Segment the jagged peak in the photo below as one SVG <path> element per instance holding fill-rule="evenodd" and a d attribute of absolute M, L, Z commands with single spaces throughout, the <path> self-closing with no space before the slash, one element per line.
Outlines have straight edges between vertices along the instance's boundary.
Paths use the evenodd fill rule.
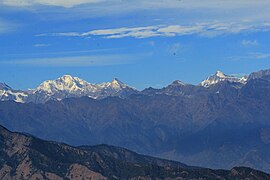
<path fill-rule="evenodd" d="M 221 71 L 219 69 L 215 74 L 215 76 L 222 78 L 226 78 L 228 76 L 226 75 Z"/>
<path fill-rule="evenodd" d="M 114 78 L 111 82 L 105 82 L 97 86 L 99 86 L 103 88 L 110 88 L 118 90 L 123 88 L 130 87 L 128 86 L 120 80 L 118 78 Z"/>
<path fill-rule="evenodd" d="M 125 84 L 117 78 L 114 78 L 111 83 L 116 84 L 120 84 L 118 85 Z"/>

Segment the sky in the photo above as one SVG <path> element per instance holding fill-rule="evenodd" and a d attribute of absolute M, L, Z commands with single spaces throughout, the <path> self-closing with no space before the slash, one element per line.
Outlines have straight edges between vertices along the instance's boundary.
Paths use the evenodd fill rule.
<path fill-rule="evenodd" d="M 4 82 L 15 89 L 22 89 L 35 88 L 45 80 L 54 79 L 67 74 L 81 78 L 91 83 L 107 82 L 117 78 L 129 85 L 141 89 L 150 87 L 160 88 L 169 84 L 175 80 L 180 80 L 186 83 L 198 84 L 208 76 L 220 70 L 227 74 L 241 76 L 260 70 L 270 68 L 270 0 L 264 0 L 134 0 L 0 0 L 0 82 Z"/>

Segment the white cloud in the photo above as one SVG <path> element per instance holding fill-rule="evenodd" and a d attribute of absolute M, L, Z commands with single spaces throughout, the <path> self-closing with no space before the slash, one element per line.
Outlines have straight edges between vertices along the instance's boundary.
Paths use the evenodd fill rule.
<path fill-rule="evenodd" d="M 35 35 L 39 37 L 45 36 L 49 36 L 47 35 L 52 36 L 68 36 L 72 37 L 72 36 L 76 37 L 77 36 L 81 36 L 81 34 L 80 33 L 72 32 L 69 32 L 65 33 L 52 33 L 48 34 L 44 33 L 45 34 L 41 34 Z"/>
<path fill-rule="evenodd" d="M 105 2 L 108 7 L 104 7 L 104 9 L 109 10 L 114 10 L 111 8 L 120 8 L 117 10 L 127 11 L 125 10 L 133 11 L 131 10 L 154 9 L 180 8 L 189 9 L 194 9 L 203 8 L 207 9 L 212 8 L 225 8 L 229 9 L 236 8 L 243 8 L 258 7 L 262 6 L 269 5 L 269 1 L 267 0 L 254 1 L 254 0 L 203 0 L 199 1 L 197 0 L 151 0 L 145 1 L 147 0 L 135 0 L 129 1 L 131 0 L 1 0 L 0 2 L 5 5 L 12 6 L 31 6 L 39 4 L 42 5 L 49 5 L 56 6 L 71 7 L 82 4 L 95 3 Z"/>
<path fill-rule="evenodd" d="M 14 57 L 33 57 L 42 57 L 55 55 L 58 56 L 63 56 L 61 57 L 67 56 L 71 57 L 72 56 L 84 56 L 81 54 L 94 53 L 99 53 L 106 54 L 110 52 L 112 52 L 116 50 L 122 50 L 125 48 L 108 48 L 106 49 L 97 49 L 85 50 L 69 51 L 59 51 L 47 52 L 43 52 L 21 53 L 3 54 L 0 55 L 0 58 L 8 58 L 10 59 Z"/>
<path fill-rule="evenodd" d="M 24 7 L 32 7 L 26 9 L 38 14 L 44 19 L 62 20 L 68 19 L 71 23 L 70 19 L 89 19 L 102 16 L 111 17 L 115 15 L 121 19 L 131 12 L 135 14 L 138 21 L 133 22 L 121 21 L 114 23 L 106 23 L 107 27 L 117 24 L 125 23 L 122 27 L 111 29 L 100 29 L 87 32 L 64 32 L 54 34 L 61 36 L 80 36 L 84 37 L 91 36 L 101 36 L 105 38 L 121 38 L 126 37 L 143 38 L 159 36 L 179 36 L 196 34 L 206 36 L 216 36 L 231 33 L 235 34 L 240 32 L 249 31 L 259 31 L 267 29 L 270 27 L 269 21 L 270 17 L 270 0 L 261 0 L 257 1 L 253 0 L 168 0 L 81 0 L 0 0 L 0 6 L 3 4 L 7 6 Z M 68 8 L 60 8 L 40 7 L 40 5 L 59 6 Z M 41 34 L 38 36 L 43 36 L 48 34 Z M 148 18 L 139 19 L 146 16 Z M 83 4 L 83 6 L 76 6 Z"/>
<path fill-rule="evenodd" d="M 40 13 L 43 19 L 63 20 L 64 19 L 89 19 L 102 16 L 111 17 L 114 15 L 121 15 L 125 16 L 131 12 L 136 14 L 138 21 L 133 22 L 125 22 L 123 28 L 107 29 L 103 29 L 82 33 L 74 32 L 58 33 L 58 35 L 67 36 L 85 36 L 92 35 L 103 36 L 107 38 L 113 38 L 132 37 L 141 38 L 159 36 L 173 36 L 193 34 L 199 34 L 207 36 L 213 36 L 228 33 L 237 33 L 245 31 L 248 29 L 263 28 L 261 25 L 265 22 L 269 21 L 270 17 L 270 0 L 261 0 L 257 1 L 253 0 L 170 0 L 84 0 L 0 0 L 0 5 L 20 7 L 33 7 L 31 8 L 25 8 L 37 14 Z M 60 8 L 40 7 L 40 5 L 59 6 L 68 8 Z M 167 26 L 146 26 L 146 24 L 153 25 L 153 22 L 160 24 L 167 24 Z M 203 24 L 206 22 L 219 22 L 217 23 L 209 23 Z M 122 23 L 120 19 L 119 23 L 112 23 L 117 24 Z M 146 16 L 148 18 L 139 19 Z M 127 28 L 131 26 L 136 28 Z M 107 27 L 112 24 L 108 23 Z M 268 25 L 265 23 L 264 26 Z"/>
<path fill-rule="evenodd" d="M 112 29 L 106 29 L 94 30 L 86 32 L 81 33 L 77 32 L 67 32 L 44 34 L 36 35 L 39 36 L 70 36 L 77 37 L 100 36 L 106 38 L 121 38 L 128 37 L 141 38 L 145 38 L 159 36 L 165 36 L 169 37 L 174 36 L 195 35 L 193 34 L 204 36 L 214 36 L 228 34 L 235 34 L 243 32 L 266 31 L 270 30 L 270 24 L 265 22 L 256 24 L 250 24 L 245 22 L 241 23 L 223 23 L 215 22 L 213 23 L 197 23 L 193 25 L 185 25 L 187 26 L 179 25 L 160 25 L 154 26 L 136 27 L 130 28 L 124 27 Z"/>
<path fill-rule="evenodd" d="M 40 5 L 57 6 L 60 6 L 68 8 L 78 5 L 83 4 L 92 3 L 96 3 L 104 1 L 104 0 L 1 0 L 0 2 L 2 1 L 2 4 L 9 6 L 23 7 L 27 6 Z"/>
<path fill-rule="evenodd" d="M 241 43 L 243 46 L 255 46 L 259 44 L 257 41 L 258 40 L 242 40 Z"/>
<path fill-rule="evenodd" d="M 123 27 L 125 28 L 106 29 L 89 31 L 89 32 L 79 34 L 79 36 L 88 36 L 92 35 L 105 36 L 108 38 L 120 38 L 130 36 L 140 38 L 155 36 L 157 35 L 154 33 L 153 32 L 158 29 L 158 26 L 147 26 L 145 27 L 141 27 L 129 28 Z"/>
<path fill-rule="evenodd" d="M 222 21 L 233 22 L 250 21 L 255 22 L 262 21 L 266 21 L 270 19 L 270 0 L 200 0 L 200 1 L 196 0 L 0 0 L 0 9 L 1 5 L 17 7 L 32 7 L 23 9 L 45 14 L 53 19 L 80 19 L 98 17 L 103 16 L 110 17 L 113 15 L 125 15 L 131 13 L 140 12 L 136 15 L 141 16 L 146 15 L 146 17 L 152 16 L 152 20 L 157 20 L 162 23 L 170 21 L 170 24 L 178 24 L 180 20 L 182 22 L 187 22 L 200 23 L 204 21 Z M 67 7 L 65 8 L 60 8 L 40 7 L 40 5 L 54 6 Z M 142 22 L 146 22 L 148 18 L 144 18 Z"/>
<path fill-rule="evenodd" d="M 204 28 L 204 25 L 185 26 L 175 25 L 170 25 L 172 26 L 163 27 L 158 29 L 157 32 L 166 36 L 170 36 L 183 35 L 195 34 L 198 33 L 203 32 Z"/>
<path fill-rule="evenodd" d="M 122 54 L 114 55 L 108 54 L 110 55 L 99 55 L 81 56 L 59 57 L 38 58 L 13 60 L 1 61 L 0 60 L 0 64 L 17 65 L 28 65 L 37 66 L 56 67 L 75 67 L 96 66 L 105 66 L 114 65 L 129 64 L 139 60 L 142 55 L 143 54 L 134 54 L 136 55 L 128 54 Z"/>

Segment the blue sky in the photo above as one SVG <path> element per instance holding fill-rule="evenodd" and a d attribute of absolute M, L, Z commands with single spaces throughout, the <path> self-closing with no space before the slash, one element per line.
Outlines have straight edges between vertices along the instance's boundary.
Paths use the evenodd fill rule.
<path fill-rule="evenodd" d="M 8 0 L 0 0 L 0 82 L 5 82 L 15 89 L 24 89 L 37 87 L 44 80 L 57 78 L 65 74 L 70 74 L 81 78 L 93 83 L 98 83 L 111 80 L 116 77 L 126 83 L 139 89 L 150 86 L 155 87 L 162 87 L 177 79 L 188 83 L 197 84 L 215 71 L 220 70 L 227 74 L 248 74 L 254 71 L 270 68 L 270 0 L 200 0 L 151 0 L 147 1 L 139 0 Z"/>

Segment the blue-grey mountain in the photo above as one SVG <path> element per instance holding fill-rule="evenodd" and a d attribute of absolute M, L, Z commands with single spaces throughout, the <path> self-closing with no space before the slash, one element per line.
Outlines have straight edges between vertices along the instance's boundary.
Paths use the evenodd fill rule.
<path fill-rule="evenodd" d="M 88 146 L 74 147 L 61 143 L 45 141 L 28 135 L 10 132 L 0 125 L 0 179 L 63 179 L 99 179 L 99 180 L 114 179 L 200 179 L 269 179 L 270 175 L 253 169 L 242 167 L 236 167 L 230 170 L 214 170 L 203 168 L 191 167 L 178 162 L 165 160 L 137 154 L 127 149 L 104 145 L 94 146 Z"/>
<path fill-rule="evenodd" d="M 2 97 L 8 97 L 4 94 L 14 91 L 16 98 L 16 93 L 25 93 L 28 98 L 20 103 L 2 98 L 0 105 L 0 123 L 12 130 L 30 133 L 41 138 L 69 143 L 75 145 L 93 145 L 102 143 L 125 147 L 146 154 L 180 161 L 192 165 L 216 168 L 231 168 L 235 166 L 247 166 L 270 172 L 270 159 L 269 155 L 270 149 L 270 70 L 253 73 L 249 76 L 239 78 L 226 75 L 219 71 L 198 85 L 186 84 L 180 81 L 175 81 L 170 85 L 161 89 L 148 88 L 140 92 L 122 83 L 116 92 L 114 87 L 102 91 L 102 86 L 95 95 L 91 96 L 84 90 L 92 86 L 71 76 L 72 83 L 62 83 L 63 77 L 57 80 L 46 83 L 34 90 L 20 92 L 2 88 Z M 41 92 L 45 89 L 49 90 L 45 96 Z M 30 100 L 32 95 L 38 98 L 34 101 Z M 77 85 L 73 79 L 80 81 Z M 68 89 L 69 84 L 72 91 Z M 105 87 L 112 87 L 113 81 L 110 86 Z"/>

